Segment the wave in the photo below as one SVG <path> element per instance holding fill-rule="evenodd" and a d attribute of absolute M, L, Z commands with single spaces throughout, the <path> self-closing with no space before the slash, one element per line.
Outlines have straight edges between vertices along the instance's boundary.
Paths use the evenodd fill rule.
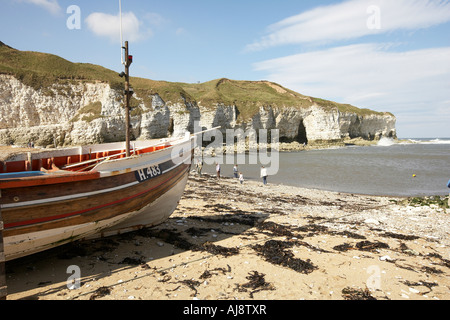
<path fill-rule="evenodd" d="M 397 143 L 394 139 L 390 138 L 388 138 L 384 137 L 380 139 L 377 144 L 379 146 L 391 146 Z"/>
<path fill-rule="evenodd" d="M 450 139 L 435 139 L 430 141 L 427 143 L 434 144 L 450 144 Z"/>
<path fill-rule="evenodd" d="M 450 138 L 409 138 L 396 140 L 396 139 L 389 138 L 383 137 L 378 141 L 377 146 L 390 146 L 399 144 L 400 145 L 420 144 L 431 145 L 431 144 L 438 145 L 445 145 L 450 144 Z"/>
<path fill-rule="evenodd" d="M 402 142 L 402 144 L 411 144 L 409 143 L 416 144 L 450 144 L 450 139 L 446 138 L 427 139 L 424 139 L 413 138 L 409 139 L 405 139 L 406 141 L 407 142 Z"/>

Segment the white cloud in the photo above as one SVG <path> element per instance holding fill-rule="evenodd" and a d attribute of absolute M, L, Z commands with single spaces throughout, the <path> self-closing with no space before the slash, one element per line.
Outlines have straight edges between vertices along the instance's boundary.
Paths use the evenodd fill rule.
<path fill-rule="evenodd" d="M 62 8 L 60 6 L 57 0 L 17 0 L 20 2 L 32 3 L 33 4 L 41 7 L 53 14 L 58 14 L 62 12 Z"/>
<path fill-rule="evenodd" d="M 450 0 L 349 0 L 336 4 L 317 7 L 297 15 L 289 17 L 268 27 L 266 35 L 246 46 L 246 51 L 258 51 L 286 45 L 303 44 L 303 50 L 315 50 L 294 55 L 264 61 L 254 64 L 254 69 L 265 73 L 264 78 L 276 82 L 304 94 L 382 111 L 389 111 L 397 115 L 398 127 L 413 131 L 414 124 L 428 122 L 428 129 L 441 136 L 447 135 L 450 116 L 448 109 L 450 98 L 450 48 L 445 40 L 442 48 L 419 49 L 402 52 L 402 44 L 397 36 L 396 43 L 364 43 L 349 45 L 343 45 L 347 39 L 355 43 L 359 39 L 378 41 L 378 37 L 366 37 L 373 35 L 390 35 L 396 31 L 413 31 L 430 28 L 450 21 Z"/>
<path fill-rule="evenodd" d="M 343 103 L 349 103 L 359 107 L 366 107 L 380 111 L 389 111 L 397 115 L 410 115 L 420 121 L 421 113 L 426 113 L 431 116 L 435 116 L 439 121 L 450 123 L 450 114 L 441 112 L 444 108 L 448 108 L 448 102 L 450 98 L 450 47 L 398 52 L 389 51 L 390 45 L 372 43 L 345 46 L 305 53 L 259 62 L 254 65 L 255 70 L 266 72 L 265 78 L 278 83 L 303 94 L 332 100 Z"/>
<path fill-rule="evenodd" d="M 396 30 L 415 30 L 428 27 L 450 21 L 450 5 L 449 0 L 350 0 L 334 5 L 322 6 L 288 18 L 283 20 L 268 27 L 268 34 L 252 44 L 247 45 L 246 50 L 251 51 L 261 50 L 276 46 L 303 43 L 326 43 L 357 38 L 368 35 L 386 33 Z M 379 28 L 371 28 L 367 25 L 371 23 L 375 15 L 379 18 Z M 372 8 L 379 9 L 375 12 Z"/>
<path fill-rule="evenodd" d="M 106 37 L 113 41 L 120 42 L 120 16 L 97 12 L 96 12 L 89 15 L 85 20 L 88 27 L 93 33 L 99 36 Z M 142 40 L 152 35 L 151 30 L 144 28 L 143 23 L 137 18 L 133 12 L 122 13 L 123 40 L 134 42 Z"/>
<path fill-rule="evenodd" d="M 405 52 L 388 52 L 389 45 L 377 44 L 358 44 L 299 54 L 261 62 L 254 65 L 256 71 L 265 71 L 271 80 L 281 83 L 302 93 L 322 97 L 327 95 L 348 103 L 377 105 L 375 101 L 379 102 L 383 100 L 383 105 L 391 104 L 395 100 L 403 103 L 419 101 L 433 101 L 437 99 L 448 100 L 449 95 L 447 90 L 450 86 L 450 48 L 425 49 Z"/>

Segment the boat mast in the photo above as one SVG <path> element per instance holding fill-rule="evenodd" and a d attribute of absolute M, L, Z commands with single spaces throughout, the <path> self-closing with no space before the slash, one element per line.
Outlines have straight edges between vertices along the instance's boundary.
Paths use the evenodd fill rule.
<path fill-rule="evenodd" d="M 121 59 L 122 63 L 125 67 L 125 72 L 123 72 L 118 76 L 125 77 L 125 87 L 124 94 L 126 119 L 125 120 L 126 149 L 126 157 L 130 157 L 130 104 L 131 96 L 133 95 L 133 91 L 130 87 L 129 76 L 129 68 L 132 62 L 133 57 L 129 53 L 128 41 L 125 41 L 125 45 L 123 47 L 122 18 L 122 11 L 121 0 L 119 0 L 119 5 L 120 13 L 119 11 L 120 21 L 120 34 L 121 48 L 122 50 L 121 55 Z"/>
<path fill-rule="evenodd" d="M 125 101 L 126 123 L 125 122 L 126 129 L 126 156 L 129 157 L 130 155 L 130 101 L 131 97 L 133 94 L 133 92 L 130 87 L 129 76 L 129 67 L 132 62 L 132 56 L 129 55 L 128 40 L 127 42 L 126 40 L 124 49 L 125 51 L 125 92 L 124 90 L 125 97 Z"/>

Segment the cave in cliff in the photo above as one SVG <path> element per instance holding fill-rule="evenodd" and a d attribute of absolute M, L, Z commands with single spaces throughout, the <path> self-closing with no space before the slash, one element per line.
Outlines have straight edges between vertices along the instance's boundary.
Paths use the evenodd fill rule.
<path fill-rule="evenodd" d="M 299 125 L 297 139 L 296 137 L 296 141 L 300 143 L 301 144 L 308 144 L 307 134 L 306 129 L 304 125 L 303 120 L 302 120 Z"/>

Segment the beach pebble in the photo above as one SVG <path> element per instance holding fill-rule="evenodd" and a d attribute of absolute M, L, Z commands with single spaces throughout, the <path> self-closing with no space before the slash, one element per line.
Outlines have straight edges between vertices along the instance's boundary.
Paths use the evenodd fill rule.
<path fill-rule="evenodd" d="M 368 220 L 367 218 L 364 222 L 364 223 L 369 224 L 379 225 L 380 223 L 378 220 L 369 218 Z"/>
<path fill-rule="evenodd" d="M 164 246 L 164 243 L 163 242 L 159 242 L 158 240 L 157 245 L 160 247 Z"/>
<path fill-rule="evenodd" d="M 381 261 L 393 261 L 393 260 L 390 256 L 386 255 L 387 256 L 383 256 L 378 259 Z"/>

